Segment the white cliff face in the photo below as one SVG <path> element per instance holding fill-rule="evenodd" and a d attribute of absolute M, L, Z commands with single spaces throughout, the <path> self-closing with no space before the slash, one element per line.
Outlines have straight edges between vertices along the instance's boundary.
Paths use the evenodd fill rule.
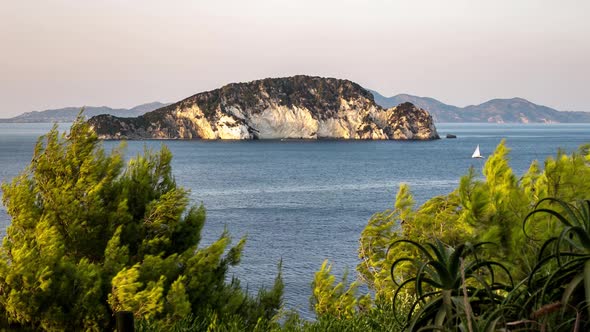
<path fill-rule="evenodd" d="M 300 138 L 309 139 L 314 139 L 318 130 L 318 122 L 314 119 L 309 111 L 305 108 L 280 106 L 275 104 L 265 109 L 261 113 L 248 115 L 245 120 L 251 127 L 257 131 L 257 137 L 260 139 Z"/>
<path fill-rule="evenodd" d="M 195 129 L 196 138 L 214 138 L 215 134 L 209 122 L 205 117 L 203 113 L 200 108 L 196 105 L 192 105 L 191 107 L 182 109 L 180 108 L 176 108 L 175 113 L 176 119 L 189 121 L 193 126 L 191 127 Z M 181 129 L 178 136 L 193 139 L 192 134 L 189 128 Z M 179 127 L 184 128 L 183 125 Z"/>
<path fill-rule="evenodd" d="M 248 127 L 242 124 L 238 124 L 234 118 L 227 116 L 223 116 L 217 125 L 218 131 L 218 139 L 233 139 L 235 140 L 250 139 L 252 138 L 248 131 Z"/>
<path fill-rule="evenodd" d="M 430 139 L 439 138 L 429 113 L 408 103 L 386 110 L 375 104 L 370 93 L 350 81 L 297 76 L 292 78 L 264 80 L 241 84 L 233 84 L 220 89 L 193 96 L 178 103 L 150 113 L 137 119 L 107 118 L 89 120 L 101 138 L 110 139 L 128 138 L 133 139 L 149 138 L 162 139 L 280 139 L 284 138 L 301 139 Z"/>
<path fill-rule="evenodd" d="M 178 118 L 182 118 L 191 121 L 200 139 L 279 139 L 283 138 L 302 139 L 316 139 L 320 138 L 341 139 L 416 139 L 423 140 L 432 139 L 436 134 L 436 130 L 432 121 L 416 122 L 416 119 L 408 119 L 405 115 L 396 119 L 396 108 L 385 110 L 372 106 L 366 109 L 356 110 L 354 104 L 348 103 L 338 111 L 334 117 L 319 120 L 308 108 L 288 107 L 273 103 L 260 112 L 250 112 L 237 107 L 232 107 L 230 114 L 219 114 L 219 118 L 213 123 L 209 122 L 199 110 L 193 107 L 185 111 L 180 110 L 177 114 Z M 388 135 L 384 132 L 384 128 L 390 127 L 394 118 L 397 126 L 392 135 Z M 188 134 L 179 133 L 180 137 L 191 138 Z M 416 108 L 415 112 L 424 112 Z"/>

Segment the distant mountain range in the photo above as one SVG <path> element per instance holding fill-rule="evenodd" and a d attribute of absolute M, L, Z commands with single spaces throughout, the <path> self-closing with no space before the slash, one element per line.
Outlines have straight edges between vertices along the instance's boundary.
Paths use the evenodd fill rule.
<path fill-rule="evenodd" d="M 39 111 L 27 112 L 12 118 L 4 119 L 0 119 L 0 122 L 18 123 L 73 122 L 80 111 L 82 107 L 66 107 L 64 108 Z M 136 106 L 130 109 L 115 109 L 104 106 L 98 107 L 90 106 L 84 107 L 84 114 L 87 119 L 97 115 L 104 114 L 108 114 L 120 117 L 136 117 L 159 108 L 169 105 L 169 103 L 152 102 Z"/>
<path fill-rule="evenodd" d="M 494 99 L 478 105 L 471 105 L 463 108 L 451 105 L 445 104 L 435 99 L 426 97 L 421 97 L 405 94 L 399 94 L 392 97 L 385 97 L 377 92 L 369 90 L 374 96 L 376 103 L 385 108 L 391 107 L 404 102 L 409 102 L 420 108 L 427 110 L 432 116 L 435 122 L 441 123 L 452 122 L 507 123 L 586 123 L 590 122 L 590 112 L 570 112 L 560 111 L 544 106 L 535 104 L 527 100 L 521 98 L 501 99 Z"/>
<path fill-rule="evenodd" d="M 399 94 L 392 97 L 386 97 L 375 91 L 367 90 L 373 94 L 376 104 L 387 109 L 408 102 L 428 111 L 436 123 L 455 122 L 503 123 L 590 123 L 590 112 L 559 111 L 552 108 L 536 104 L 522 98 L 500 99 L 494 99 L 478 105 L 472 105 L 465 107 L 459 107 L 443 103 L 435 99 L 427 97 L 420 97 L 407 94 Z M 12 118 L 0 119 L 0 122 L 22 123 L 33 122 L 73 122 L 82 107 L 67 107 L 58 109 L 28 112 Z M 137 106 L 130 109 L 114 109 L 106 106 L 98 107 L 85 107 L 84 115 L 88 118 L 102 114 L 107 114 L 119 117 L 136 117 L 157 109 L 170 105 L 170 103 L 153 102 Z"/>

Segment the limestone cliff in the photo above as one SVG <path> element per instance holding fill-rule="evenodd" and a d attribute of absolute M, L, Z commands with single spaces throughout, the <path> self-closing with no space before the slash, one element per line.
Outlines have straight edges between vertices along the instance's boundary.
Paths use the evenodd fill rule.
<path fill-rule="evenodd" d="M 405 139 L 426 140 L 439 138 L 431 117 L 429 113 L 407 102 L 385 110 L 375 103 L 372 94 L 357 84 L 347 80 L 304 76 L 295 76 L 286 78 L 266 79 L 245 83 L 234 83 L 215 90 L 197 94 L 178 102 L 135 118 L 120 118 L 108 115 L 102 115 L 91 118 L 89 122 L 101 139 L 279 139 L 283 138 L 312 139 Z"/>

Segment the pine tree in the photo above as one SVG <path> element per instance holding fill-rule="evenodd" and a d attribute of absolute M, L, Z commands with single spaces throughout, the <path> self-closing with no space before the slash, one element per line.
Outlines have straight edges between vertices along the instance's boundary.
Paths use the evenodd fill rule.
<path fill-rule="evenodd" d="M 356 298 L 357 293 L 358 283 L 354 282 L 347 286 L 347 278 L 345 274 L 341 282 L 336 283 L 336 278 L 331 273 L 332 268 L 326 259 L 323 263 L 319 271 L 315 273 L 314 280 L 312 284 L 313 294 L 311 298 L 311 305 L 317 316 L 320 317 L 326 315 L 338 318 L 351 318 L 356 314 L 358 310 L 362 309 L 363 305 L 367 305 L 367 298 L 361 298 L 360 300 Z"/>
<path fill-rule="evenodd" d="M 122 147 L 107 153 L 89 126 L 79 116 L 67 134 L 59 134 L 56 126 L 37 143 L 31 164 L 10 183 L 2 185 L 4 205 L 12 219 L 0 251 L 0 303 L 8 320 L 14 324 L 45 330 L 102 330 L 112 325 L 113 313 L 120 310 L 131 310 L 137 318 L 161 321 L 164 327 L 166 323 L 192 315 L 196 317 L 214 312 L 221 318 L 231 315 L 242 315 L 242 321 L 253 326 L 261 319 L 270 319 L 281 305 L 282 283 L 276 283 L 275 291 L 265 292 L 275 300 L 251 298 L 242 291 L 237 280 L 226 283 L 226 273 L 230 265 L 238 265 L 245 238 L 232 248 L 229 232 L 224 232 L 211 246 L 199 247 L 200 236 L 205 220 L 205 208 L 189 206 L 188 191 L 177 186 L 171 172 L 171 153 L 165 146 L 157 153 L 147 150 L 124 165 Z"/>

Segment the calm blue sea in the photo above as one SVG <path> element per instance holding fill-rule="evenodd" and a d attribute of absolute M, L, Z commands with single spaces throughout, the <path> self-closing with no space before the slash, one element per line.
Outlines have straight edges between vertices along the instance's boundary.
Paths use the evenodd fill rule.
<path fill-rule="evenodd" d="M 469 158 L 478 143 L 484 156 L 488 156 L 503 137 L 511 149 L 511 164 L 517 174 L 522 174 L 534 159 L 544 160 L 546 156 L 554 155 L 559 147 L 571 152 L 582 144 L 590 142 L 590 124 L 529 125 L 501 124 L 437 124 L 441 138 L 448 133 L 456 134 L 459 138 L 422 142 L 378 141 L 247 141 L 239 142 L 169 141 L 165 142 L 174 154 L 173 169 L 178 184 L 190 189 L 194 204 L 203 203 L 208 210 L 208 221 L 203 234 L 203 243 L 211 243 L 227 227 L 235 238 L 247 235 L 248 239 L 241 264 L 231 271 L 251 290 L 273 283 L 278 261 L 283 259 L 286 307 L 300 310 L 305 316 L 309 315 L 310 282 L 324 259 L 331 259 L 338 274 L 347 268 L 352 272 L 356 266 L 358 238 L 365 224 L 373 213 L 392 207 L 394 198 L 400 183 L 409 183 L 419 204 L 433 196 L 447 193 L 457 186 L 459 178 L 471 165 L 480 170 L 484 161 Z M 36 138 L 50 128 L 51 124 L 0 124 L 0 180 L 5 182 L 14 176 L 29 163 Z M 127 143 L 128 156 L 139 154 L 145 146 L 156 149 L 164 142 L 158 141 L 136 141 Z M 3 206 L 0 210 L 0 231 L 4 232 L 10 221 Z M 110 141 L 104 143 L 108 149 L 119 143 Z"/>

